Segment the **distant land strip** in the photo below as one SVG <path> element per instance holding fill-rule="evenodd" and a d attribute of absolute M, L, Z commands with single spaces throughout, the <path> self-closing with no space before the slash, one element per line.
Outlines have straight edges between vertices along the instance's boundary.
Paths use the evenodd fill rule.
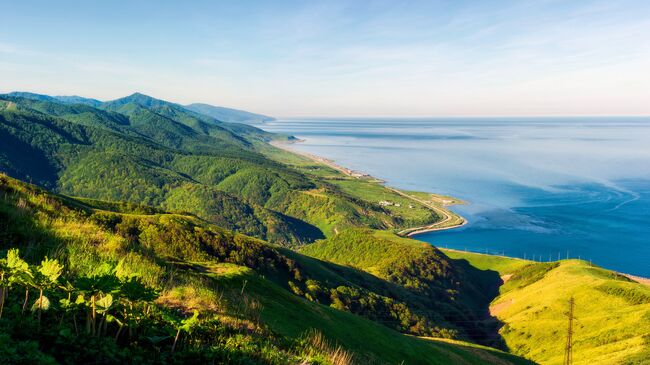
<path fill-rule="evenodd" d="M 443 218 L 429 225 L 414 227 L 405 229 L 397 233 L 399 235 L 409 237 L 429 232 L 457 228 L 467 224 L 467 220 L 449 210 L 411 195 L 398 189 L 391 187 L 385 185 L 385 181 L 374 177 L 368 174 L 347 168 L 340 165 L 329 159 L 294 149 L 289 146 L 303 140 L 295 140 L 293 141 L 274 141 L 268 142 L 273 146 L 298 155 L 308 158 L 317 163 L 323 164 L 344 174 L 344 175 L 356 178 L 366 178 L 383 185 L 389 190 L 426 207 L 432 210 Z M 448 205 L 441 198 L 441 205 Z"/>

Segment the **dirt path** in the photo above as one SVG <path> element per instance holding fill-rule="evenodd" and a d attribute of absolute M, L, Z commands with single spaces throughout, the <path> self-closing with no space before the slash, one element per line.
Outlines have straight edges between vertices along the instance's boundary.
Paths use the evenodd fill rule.
<path fill-rule="evenodd" d="M 618 272 L 620 273 L 617 274 L 620 274 L 630 279 L 642 284 L 650 286 L 650 278 L 646 278 Z"/>
<path fill-rule="evenodd" d="M 506 309 L 512 305 L 514 301 L 513 299 L 509 299 L 500 303 L 492 305 L 489 307 L 489 311 L 491 316 L 496 317 L 497 314 Z"/>

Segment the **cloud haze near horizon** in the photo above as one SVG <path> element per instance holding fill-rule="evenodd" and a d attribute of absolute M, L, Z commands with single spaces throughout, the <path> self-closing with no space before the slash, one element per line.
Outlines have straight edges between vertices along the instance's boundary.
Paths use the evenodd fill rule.
<path fill-rule="evenodd" d="M 639 0 L 607 1 L 380 1 L 264 2 L 244 1 L 216 3 L 209 1 L 176 2 L 168 1 L 59 1 L 0 1 L 0 92 L 29 91 L 60 95 L 80 95 L 104 100 L 117 98 L 137 91 L 179 103 L 201 102 L 244 109 L 276 116 L 399 116 L 488 115 L 650 115 L 650 2 Z"/>

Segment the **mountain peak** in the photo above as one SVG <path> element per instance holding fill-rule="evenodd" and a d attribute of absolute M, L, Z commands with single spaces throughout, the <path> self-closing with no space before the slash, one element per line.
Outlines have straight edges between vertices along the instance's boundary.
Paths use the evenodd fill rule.
<path fill-rule="evenodd" d="M 121 99 L 135 101 L 144 101 L 148 102 L 155 101 L 162 101 L 160 100 L 152 97 L 139 92 L 136 92 L 132 94 Z"/>
<path fill-rule="evenodd" d="M 146 107 L 155 107 L 167 105 L 176 105 L 173 103 L 169 102 L 146 95 L 139 92 L 136 92 L 131 95 L 108 102 L 109 104 L 122 106 L 126 104 L 131 103 L 137 104 Z"/>

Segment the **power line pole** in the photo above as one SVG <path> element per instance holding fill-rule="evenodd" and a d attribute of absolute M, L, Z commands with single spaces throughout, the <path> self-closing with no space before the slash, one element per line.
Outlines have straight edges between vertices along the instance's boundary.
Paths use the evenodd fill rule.
<path fill-rule="evenodd" d="M 568 316 L 568 325 L 567 340 L 565 348 L 564 365 L 572 365 L 572 344 L 573 330 L 574 312 L 575 302 L 573 296 L 569 299 L 569 312 L 564 314 Z"/>

